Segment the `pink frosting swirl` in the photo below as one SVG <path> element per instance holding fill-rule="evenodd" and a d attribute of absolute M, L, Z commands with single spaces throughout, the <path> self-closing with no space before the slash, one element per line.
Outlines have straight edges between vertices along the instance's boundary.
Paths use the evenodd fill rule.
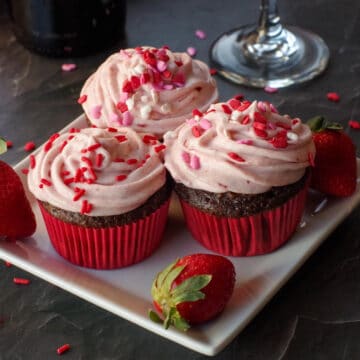
<path fill-rule="evenodd" d="M 174 129 L 178 126 L 187 118 L 191 116 L 191 111 L 195 108 L 205 111 L 213 103 L 217 101 L 218 93 L 215 81 L 211 76 L 207 65 L 199 60 L 193 60 L 187 53 L 175 53 L 166 48 L 139 47 L 134 49 L 126 49 L 112 55 L 90 76 L 83 86 L 79 100 L 90 122 L 99 127 L 105 127 L 132 126 L 136 131 L 153 133 L 161 138 L 166 131 Z"/>
<path fill-rule="evenodd" d="M 28 187 L 37 199 L 48 202 L 52 205 L 68 211 L 79 212 L 91 216 L 104 216 L 121 214 L 132 210 L 140 206 L 164 184 L 166 179 L 166 172 L 163 164 L 162 153 L 164 145 L 160 144 L 153 135 L 140 135 L 130 128 L 106 129 L 87 128 L 82 130 L 74 129 L 68 133 L 54 134 L 35 156 L 31 155 L 28 177 Z"/>
<path fill-rule="evenodd" d="M 304 174 L 306 169 L 311 163 L 315 153 L 311 130 L 297 118 L 292 118 L 288 115 L 280 116 L 274 106 L 265 102 L 257 102 L 241 101 L 234 98 L 225 103 L 219 103 L 212 105 L 208 111 L 203 114 L 199 112 L 194 112 L 195 116 L 173 131 L 165 134 L 164 142 L 167 147 L 165 155 L 165 165 L 173 177 L 175 181 L 192 188 L 218 193 L 230 191 L 245 194 L 256 194 L 265 192 L 274 186 L 281 186 L 293 183 L 300 179 Z"/>

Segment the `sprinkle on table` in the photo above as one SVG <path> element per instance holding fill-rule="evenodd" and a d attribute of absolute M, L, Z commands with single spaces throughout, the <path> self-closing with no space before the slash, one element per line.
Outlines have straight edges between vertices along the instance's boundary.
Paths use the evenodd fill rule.
<path fill-rule="evenodd" d="M 32 141 L 27 142 L 24 146 L 24 150 L 29 152 L 34 150 L 36 146 L 34 142 Z"/>
<path fill-rule="evenodd" d="M 327 99 L 330 101 L 335 102 L 339 102 L 340 100 L 340 95 L 338 93 L 334 92 L 328 92 L 327 95 Z"/>
<path fill-rule="evenodd" d="M 7 148 L 12 148 L 13 146 L 13 142 L 9 140 L 6 140 L 6 144 Z"/>
<path fill-rule="evenodd" d="M 349 119 L 348 124 L 352 129 L 360 129 L 360 122 L 355 120 L 350 120 Z"/>
<path fill-rule="evenodd" d="M 70 72 L 75 70 L 77 69 L 77 65 L 73 63 L 63 63 L 61 67 L 62 71 L 66 72 Z"/>
<path fill-rule="evenodd" d="M 69 344 L 65 344 L 56 349 L 58 355 L 61 355 L 69 350 L 70 350 L 70 346 Z"/>
<path fill-rule="evenodd" d="M 212 75 L 216 75 L 218 71 L 216 68 L 210 68 L 210 74 Z"/>
<path fill-rule="evenodd" d="M 205 32 L 206 31 L 204 31 L 200 29 L 199 29 L 195 31 L 195 36 L 198 38 L 202 40 L 206 38 L 207 36 Z"/>
<path fill-rule="evenodd" d="M 13 280 L 14 283 L 20 285 L 26 285 L 30 284 L 30 280 L 29 279 L 14 277 Z"/>

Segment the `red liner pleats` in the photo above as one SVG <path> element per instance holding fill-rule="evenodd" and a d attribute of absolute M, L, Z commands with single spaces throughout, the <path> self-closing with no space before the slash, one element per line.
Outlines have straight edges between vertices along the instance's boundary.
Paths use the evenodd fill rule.
<path fill-rule="evenodd" d="M 164 231 L 166 223 L 169 204 L 170 200 L 168 200 L 158 209 L 146 217 L 135 222 L 121 226 L 101 228 L 88 228 L 81 226 L 67 223 L 54 217 L 46 211 L 40 202 L 39 204 L 52 245 L 59 254 L 69 261 L 77 265 L 97 269 L 113 269 L 128 266 L 140 262 L 152 254 L 160 244 Z"/>
<path fill-rule="evenodd" d="M 300 222 L 304 210 L 308 186 L 307 186 L 296 195 L 279 207 L 250 216 L 235 218 L 218 217 L 204 212 L 192 206 L 186 202 L 180 199 L 186 223 L 189 230 L 194 238 L 204 246 L 209 249 L 220 254 L 230 256 L 251 256 L 265 254 L 273 251 L 289 240 Z"/>

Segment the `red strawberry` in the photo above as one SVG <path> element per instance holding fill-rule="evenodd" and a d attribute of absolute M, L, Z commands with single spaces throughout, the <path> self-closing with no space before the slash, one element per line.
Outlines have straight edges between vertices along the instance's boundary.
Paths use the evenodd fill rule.
<path fill-rule="evenodd" d="M 154 321 L 164 323 L 165 329 L 172 325 L 185 331 L 193 324 L 197 324 L 205 322 L 213 318 L 222 312 L 233 293 L 235 281 L 235 270 L 232 262 L 223 256 L 210 254 L 192 254 L 177 260 L 171 264 L 157 275 L 153 283 L 151 291 L 155 308 L 165 318 L 164 322 L 155 312 L 150 311 L 149 316 Z"/>
<path fill-rule="evenodd" d="M 24 237 L 30 236 L 35 232 L 36 226 L 35 218 L 28 200 L 26 197 L 22 183 L 18 175 L 11 166 L 0 160 L 0 238 L 4 237 L 11 240 Z"/>
<path fill-rule="evenodd" d="M 353 194 L 356 188 L 357 169 L 356 160 L 356 149 L 351 139 L 342 129 L 342 125 L 328 123 L 321 115 L 308 120 L 308 124 L 313 132 L 313 138 L 316 149 L 315 165 L 313 170 L 312 177 L 311 186 L 315 189 L 327 194 L 342 197 L 349 196 Z"/>

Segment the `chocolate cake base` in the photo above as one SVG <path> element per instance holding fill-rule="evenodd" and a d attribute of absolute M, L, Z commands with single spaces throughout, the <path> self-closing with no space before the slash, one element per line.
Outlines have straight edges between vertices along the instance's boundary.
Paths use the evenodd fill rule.
<path fill-rule="evenodd" d="M 273 209 L 282 205 L 299 192 L 304 187 L 310 176 L 310 172 L 308 169 L 304 176 L 296 182 L 285 186 L 273 187 L 267 192 L 259 194 L 238 194 L 233 192 L 215 193 L 197 189 L 190 188 L 180 183 L 175 183 L 175 191 L 180 198 L 189 204 L 209 214 L 221 217 L 240 217 L 253 215 L 263 211 Z"/>
<path fill-rule="evenodd" d="M 91 216 L 64 210 L 42 201 L 41 203 L 46 210 L 48 212 L 53 216 L 67 223 L 79 225 L 84 227 L 99 228 L 118 226 L 126 225 L 126 224 L 134 222 L 149 215 L 159 208 L 170 197 L 172 190 L 172 181 L 168 176 L 165 184 L 142 205 L 136 209 L 123 214 L 111 216 Z"/>

